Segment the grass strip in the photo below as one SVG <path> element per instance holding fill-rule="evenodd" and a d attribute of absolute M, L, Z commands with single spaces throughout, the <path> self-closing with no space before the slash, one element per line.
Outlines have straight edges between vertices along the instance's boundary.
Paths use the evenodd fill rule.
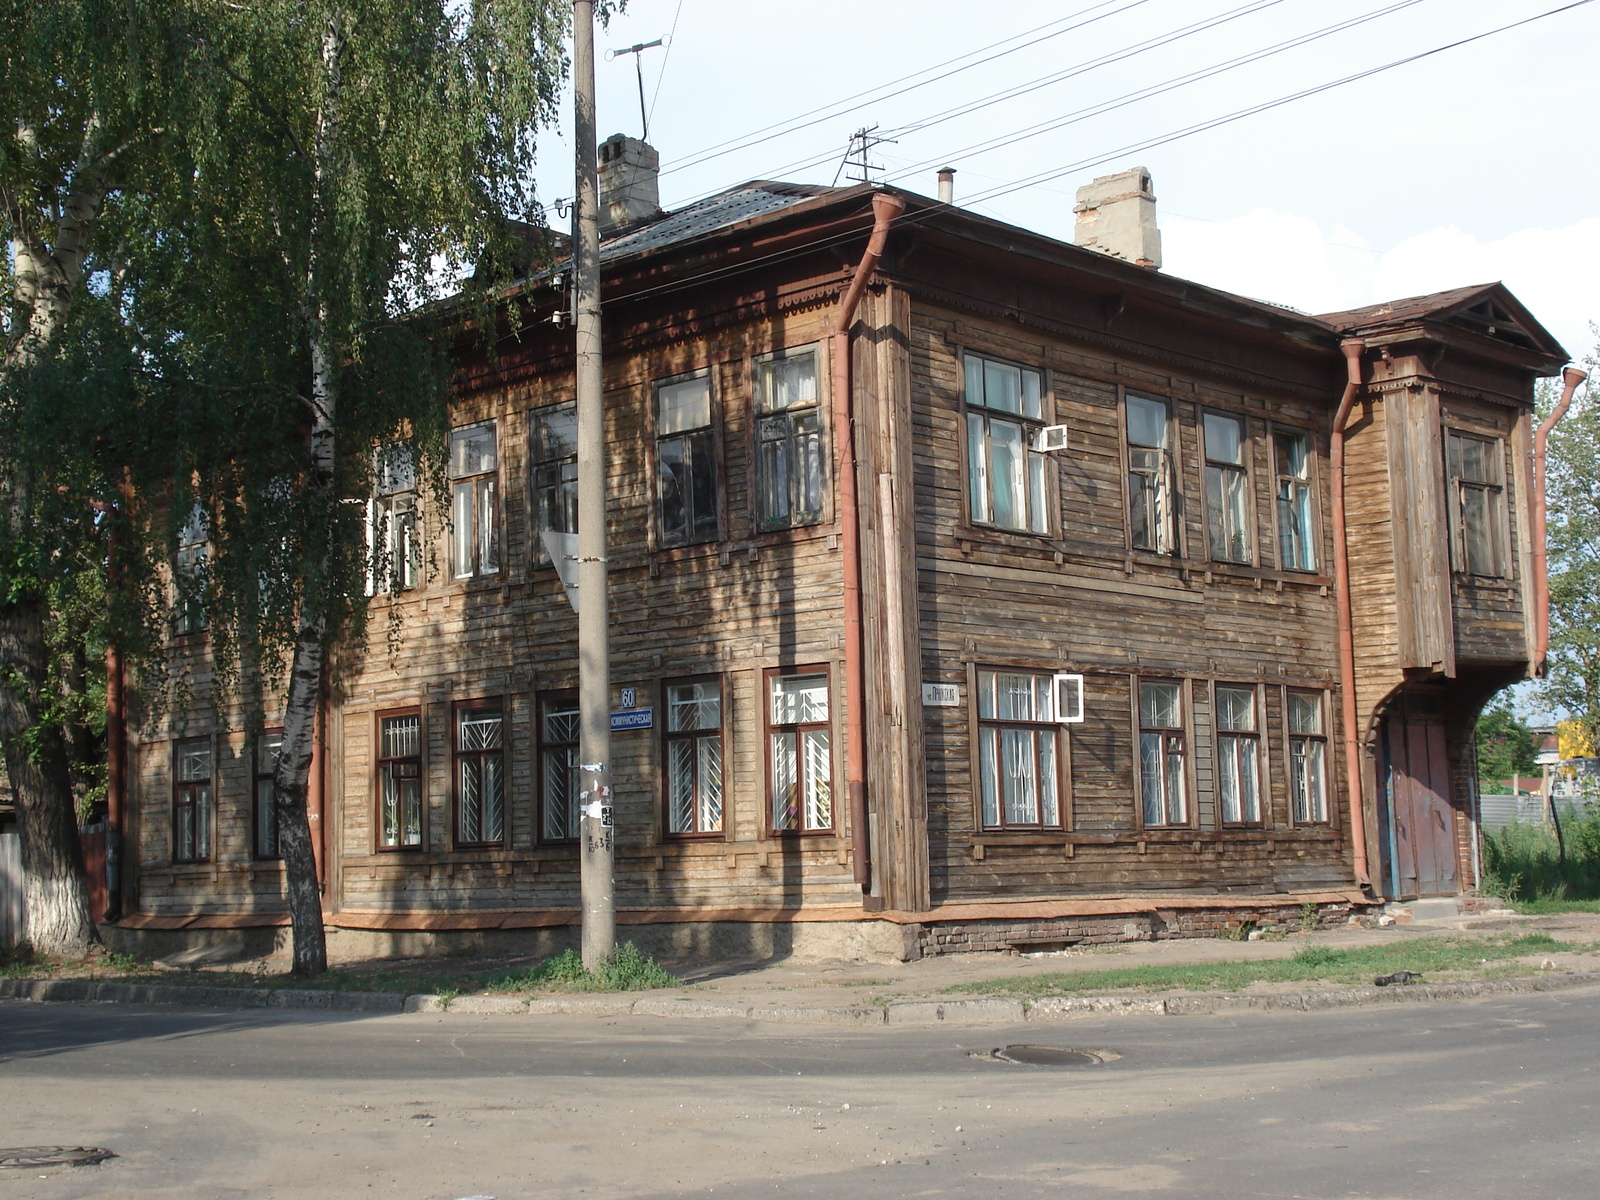
<path fill-rule="evenodd" d="M 1600 913 L 1600 900 L 1578 900 L 1560 899 L 1547 896 L 1525 901 L 1521 900 L 1511 902 L 1511 906 L 1517 913 L 1533 915 L 1552 915 L 1577 912 L 1586 913 Z"/>
<path fill-rule="evenodd" d="M 569 950 L 519 970 L 492 969 L 466 972 L 437 962 L 406 969 L 359 971 L 334 969 L 310 978 L 279 973 L 167 967 L 116 953 L 84 961 L 58 962 L 24 953 L 0 960 L 0 979 L 92 979 L 97 981 L 188 986 L 317 990 L 321 991 L 427 993 L 453 996 L 484 991 L 516 993 L 637 991 L 678 985 L 677 979 L 629 942 L 619 946 L 613 958 L 592 973 L 585 970 L 577 951 Z"/>
<path fill-rule="evenodd" d="M 1442 936 L 1421 937 L 1387 945 L 1345 948 L 1309 945 L 1290 958 L 1183 965 L 1157 965 L 1037 974 L 954 985 L 945 992 L 1031 998 L 1133 989 L 1144 991 L 1233 991 L 1258 982 L 1322 982 L 1370 985 L 1374 977 L 1405 969 L 1427 975 L 1482 970 L 1490 964 L 1542 952 L 1584 949 L 1537 934 L 1477 939 Z"/>

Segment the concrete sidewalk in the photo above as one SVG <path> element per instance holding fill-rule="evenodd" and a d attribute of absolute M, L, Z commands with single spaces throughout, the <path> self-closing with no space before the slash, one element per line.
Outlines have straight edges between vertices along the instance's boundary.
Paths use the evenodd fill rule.
<path fill-rule="evenodd" d="M 1054 973 L 1290 958 L 1308 944 L 1336 948 L 1394 944 L 1431 933 L 1473 937 L 1540 932 L 1587 949 L 1600 942 L 1600 915 L 1580 913 L 1538 917 L 1492 915 L 1462 918 L 1436 908 L 1436 919 L 1376 928 L 1356 927 L 1250 942 L 1204 939 L 1139 942 L 1037 955 L 970 954 L 888 964 L 794 960 L 664 964 L 684 981 L 684 986 L 639 993 L 549 995 L 535 998 L 493 994 L 448 995 L 125 983 L 91 980 L 0 980 L 0 997 L 45 1001 L 110 1002 L 362 1012 L 516 1015 L 573 1014 L 706 1019 L 742 1019 L 836 1025 L 991 1024 L 1111 1013 L 1184 1015 L 1237 1010 L 1311 1010 L 1367 1004 L 1467 998 L 1553 988 L 1600 985 L 1600 953 L 1558 952 L 1529 956 L 1539 974 L 1523 978 L 1378 988 L 1308 983 L 1255 984 L 1236 993 L 1140 992 L 1016 999 L 948 992 L 952 986 Z M 460 963 L 462 971 L 515 969 L 521 963 Z M 389 962 L 369 964 L 375 970 L 400 966 Z"/>

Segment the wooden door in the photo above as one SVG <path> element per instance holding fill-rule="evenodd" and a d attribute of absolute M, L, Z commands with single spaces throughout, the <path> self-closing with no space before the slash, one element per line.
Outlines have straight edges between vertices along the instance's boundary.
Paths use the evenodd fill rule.
<path fill-rule="evenodd" d="M 1398 898 L 1456 894 L 1458 887 L 1454 811 L 1449 801 L 1449 771 L 1443 722 L 1437 718 L 1396 714 L 1386 720 L 1386 740 L 1389 769 L 1389 842 L 1394 886 L 1398 888 Z"/>

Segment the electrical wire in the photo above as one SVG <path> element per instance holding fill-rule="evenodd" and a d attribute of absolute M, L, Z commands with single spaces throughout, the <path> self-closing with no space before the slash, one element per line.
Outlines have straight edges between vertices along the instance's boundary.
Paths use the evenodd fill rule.
<path fill-rule="evenodd" d="M 874 103 L 901 95 L 1046 41 L 1140 6 L 1150 0 L 1126 0 L 1121 7 L 1022 43 L 904 87 L 898 85 L 1021 39 L 1105 7 L 1117 0 L 1099 0 L 1094 4 L 1035 28 L 862 91 L 800 114 L 688 154 L 677 164 L 660 173 L 666 175 L 793 133 Z"/>
<path fill-rule="evenodd" d="M 1398 0 L 1390 5 L 1198 70 L 1157 83 L 1034 125 L 933 157 L 905 167 L 891 174 L 889 178 L 901 178 L 924 171 L 938 163 L 955 161 L 963 157 L 1005 147 L 1191 84 L 1196 83 L 1307 44 L 1424 2 L 1424 0 Z"/>
<path fill-rule="evenodd" d="M 916 132 L 1017 96 L 1085 73 L 1096 68 L 1124 61 L 1146 51 L 1164 46 L 1282 2 L 1282 0 L 1252 0 L 1238 8 L 1124 47 L 1058 72 L 974 101 L 922 120 L 913 126 L 895 128 L 888 133 Z M 832 161 L 838 152 L 830 151 L 804 158 L 761 172 L 760 178 L 779 178 L 792 173 L 810 170 Z M 711 191 L 694 197 L 687 203 L 692 203 L 717 193 Z M 1405 4 L 1422 2 L 1422 0 L 1402 0 Z"/>
<path fill-rule="evenodd" d="M 1129 153 L 1167 144 L 1254 115 L 1456 49 L 1590 4 L 1594 0 L 1576 0 L 1556 8 L 1302 90 L 1113 150 L 1099 155 L 1002 185 L 962 202 L 966 205 L 982 204 L 1023 189 L 1049 182 L 1066 175 L 1108 163 Z M 632 292 L 618 299 L 633 300 L 695 286 L 713 279 L 735 275 L 772 265 L 860 237 L 859 229 L 845 233 L 818 238 L 789 249 L 758 256 L 740 263 L 710 269 L 691 276 Z M 935 206 L 916 214 L 907 214 L 893 219 L 893 226 L 915 226 L 947 212 L 946 206 Z"/>
<path fill-rule="evenodd" d="M 672 24 L 666 40 L 666 46 L 658 78 L 646 116 L 646 123 L 653 118 L 656 105 L 675 38 L 676 31 L 682 11 L 685 0 L 678 0 Z"/>

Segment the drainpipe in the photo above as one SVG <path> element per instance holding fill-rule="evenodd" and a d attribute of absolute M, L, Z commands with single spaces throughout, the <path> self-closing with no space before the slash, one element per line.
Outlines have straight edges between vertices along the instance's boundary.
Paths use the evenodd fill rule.
<path fill-rule="evenodd" d="M 1355 876 L 1359 884 L 1371 887 L 1367 856 L 1361 758 L 1357 735 L 1357 703 L 1345 501 L 1345 428 L 1356 394 L 1362 385 L 1362 356 L 1366 344 L 1357 338 L 1340 342 L 1347 361 L 1347 380 L 1332 428 L 1330 455 L 1339 653 L 1345 769 Z"/>
<path fill-rule="evenodd" d="M 833 417 L 838 447 L 838 489 L 843 579 L 846 716 L 846 761 L 854 879 L 864 889 L 871 884 L 871 852 L 867 828 L 864 649 L 860 580 L 861 568 L 853 420 L 851 328 L 857 305 L 875 273 L 892 220 L 906 208 L 904 200 L 881 192 L 873 196 L 874 226 L 867 246 L 841 303 L 834 327 Z"/>
<path fill-rule="evenodd" d="M 1534 561 L 1536 648 L 1534 659 L 1534 672 L 1537 677 L 1544 674 L 1549 642 L 1549 592 L 1546 535 L 1546 499 L 1545 476 L 1547 440 L 1550 432 L 1568 409 L 1576 389 L 1588 378 L 1587 373 L 1577 367 L 1566 367 L 1562 373 L 1563 389 L 1559 402 L 1535 432 L 1533 454 L 1533 526 L 1531 539 Z"/>

